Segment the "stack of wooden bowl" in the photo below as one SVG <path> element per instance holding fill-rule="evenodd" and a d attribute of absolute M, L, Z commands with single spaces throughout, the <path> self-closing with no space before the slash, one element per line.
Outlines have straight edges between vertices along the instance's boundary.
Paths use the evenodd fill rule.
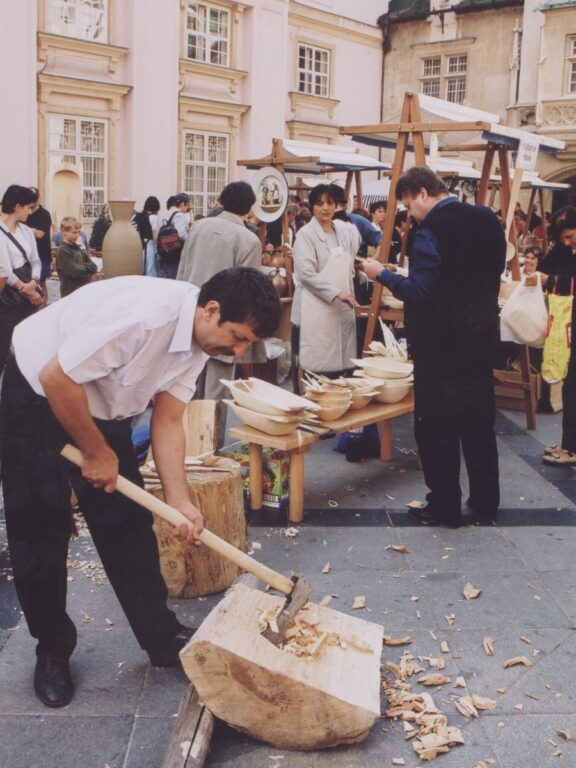
<path fill-rule="evenodd" d="M 307 411 L 318 411 L 320 406 L 302 397 L 295 395 L 267 382 L 252 377 L 247 380 L 237 380 L 233 381 L 221 380 L 229 389 L 233 399 L 223 401 L 229 406 L 242 423 L 270 435 L 287 435 L 295 431 L 303 420 L 311 418 Z"/>
<path fill-rule="evenodd" d="M 399 361 L 389 357 L 375 357 L 353 360 L 355 364 L 361 368 L 362 372 L 358 372 L 359 380 L 363 381 L 366 385 L 370 384 L 378 391 L 374 398 L 374 402 L 387 403 L 395 403 L 404 399 L 412 389 L 413 383 L 413 363 Z"/>

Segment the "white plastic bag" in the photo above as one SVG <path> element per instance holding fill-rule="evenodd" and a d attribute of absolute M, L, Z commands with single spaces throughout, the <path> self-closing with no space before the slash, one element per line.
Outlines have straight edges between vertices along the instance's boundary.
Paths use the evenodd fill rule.
<path fill-rule="evenodd" d="M 500 319 L 501 337 L 502 341 L 511 341 L 533 347 L 542 347 L 546 336 L 548 321 L 548 314 L 541 283 L 540 274 L 538 273 L 536 286 L 525 286 L 525 277 L 507 300 L 502 310 Z"/>

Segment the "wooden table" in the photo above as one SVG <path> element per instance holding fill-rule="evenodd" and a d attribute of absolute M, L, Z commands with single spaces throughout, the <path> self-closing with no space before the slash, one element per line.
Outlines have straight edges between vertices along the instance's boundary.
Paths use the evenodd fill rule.
<path fill-rule="evenodd" d="M 273 436 L 247 426 L 243 425 L 229 429 L 230 435 L 247 443 L 249 447 L 249 474 L 250 508 L 256 512 L 262 508 L 262 447 L 266 446 L 287 452 L 290 461 L 289 470 L 289 521 L 296 523 L 302 522 L 304 517 L 304 454 L 321 438 L 317 435 L 299 430 L 285 436 Z M 361 409 L 349 411 L 339 419 L 321 423 L 336 434 L 376 423 L 380 428 L 380 460 L 389 461 L 392 456 L 392 419 L 414 411 L 413 394 L 411 393 L 399 403 L 389 404 L 372 403 Z"/>

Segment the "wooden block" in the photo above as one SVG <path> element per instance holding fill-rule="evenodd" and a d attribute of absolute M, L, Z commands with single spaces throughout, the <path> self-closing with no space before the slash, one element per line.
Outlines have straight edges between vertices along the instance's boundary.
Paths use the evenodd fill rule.
<path fill-rule="evenodd" d="M 162 763 L 160 768 L 202 768 L 209 750 L 214 724 L 214 718 L 201 701 L 194 686 L 190 685 L 181 700 L 177 716 Z"/>
<path fill-rule="evenodd" d="M 222 404 L 219 400 L 193 400 L 187 405 L 184 417 L 184 427 L 186 435 L 186 456 L 198 456 L 210 451 L 215 451 L 219 445 Z"/>
<path fill-rule="evenodd" d="M 318 620 L 318 630 L 344 638 L 346 648 L 323 641 L 313 658 L 300 658 L 277 647 L 261 636 L 260 617 L 279 607 L 284 598 L 255 590 L 240 584 L 234 586 L 208 616 L 181 655 L 184 670 L 197 689 L 202 700 L 213 714 L 240 730 L 277 748 L 305 750 L 324 748 L 363 740 L 380 714 L 380 663 L 383 633 L 381 626 L 316 605 L 298 615 L 299 620 Z"/>
<path fill-rule="evenodd" d="M 191 598 L 219 592 L 229 587 L 241 571 L 237 566 L 207 547 L 197 548 L 184 544 L 173 536 L 171 525 L 155 516 L 154 527 L 158 542 L 160 557 L 160 567 L 171 598 Z M 246 551 L 247 536 L 240 465 L 232 460 L 220 458 L 219 465 L 229 465 L 230 472 L 186 472 L 193 502 L 201 511 L 204 516 L 206 527 L 214 533 L 240 549 Z M 147 488 L 155 497 L 165 500 L 160 484 Z"/>

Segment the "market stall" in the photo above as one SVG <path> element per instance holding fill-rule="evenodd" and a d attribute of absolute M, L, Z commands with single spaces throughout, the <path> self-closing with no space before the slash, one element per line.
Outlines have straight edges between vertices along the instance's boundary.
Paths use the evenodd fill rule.
<path fill-rule="evenodd" d="M 372 146 L 395 148 L 380 259 L 387 262 L 392 237 L 396 207 L 395 186 L 404 168 L 407 152 L 414 152 L 415 165 L 434 165 L 440 152 L 458 153 L 473 152 L 482 156 L 482 168 L 474 203 L 482 205 L 486 203 L 494 159 L 498 158 L 501 179 L 500 194 L 502 211 L 506 216 L 506 234 L 509 245 L 507 260 L 514 280 L 520 277 L 513 213 L 523 175 L 522 168 L 529 168 L 535 161 L 540 150 L 553 153 L 564 148 L 563 141 L 503 125 L 499 115 L 420 94 L 406 92 L 400 114 L 392 117 L 388 121 L 373 125 L 342 126 L 340 134 L 352 136 L 353 140 Z M 528 349 L 524 347 L 521 354 L 522 380 L 518 385 L 523 388 L 528 428 L 535 428 L 535 394 L 530 383 Z M 377 319 L 380 315 L 382 285 L 376 284 L 371 304 L 367 314 L 368 320 L 365 338 L 365 348 L 373 338 Z M 516 174 L 511 178 L 509 155 L 511 151 L 517 153 Z"/>

